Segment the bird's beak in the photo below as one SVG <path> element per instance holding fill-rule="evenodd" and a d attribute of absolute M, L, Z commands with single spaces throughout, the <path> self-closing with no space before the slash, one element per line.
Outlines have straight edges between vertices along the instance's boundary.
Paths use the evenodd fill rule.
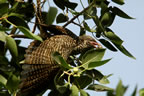
<path fill-rule="evenodd" d="M 94 41 L 90 41 L 90 44 L 94 46 L 94 48 L 102 48 L 101 44 L 98 43 Z"/>

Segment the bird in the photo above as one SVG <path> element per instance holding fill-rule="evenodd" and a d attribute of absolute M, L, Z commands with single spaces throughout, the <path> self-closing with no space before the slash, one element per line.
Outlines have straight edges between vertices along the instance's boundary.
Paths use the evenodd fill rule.
<path fill-rule="evenodd" d="M 34 96 L 39 93 L 46 90 L 51 85 L 54 80 L 54 78 L 60 69 L 60 65 L 56 63 L 53 59 L 51 55 L 55 52 L 57 52 L 67 61 L 69 56 L 79 54 L 92 48 L 98 47 L 96 46 L 100 44 L 98 44 L 95 39 L 88 35 L 77 36 L 73 33 L 71 33 L 68 29 L 61 27 L 62 26 L 56 28 L 54 25 L 52 31 L 51 29 L 49 30 L 55 34 L 51 36 L 49 36 L 42 42 L 35 40 L 32 42 L 31 42 L 26 51 L 25 57 L 24 64 L 22 64 L 21 81 L 20 86 L 19 84 L 20 92 L 21 96 Z M 53 32 L 55 31 L 58 31 L 57 32 Z M 67 33 L 70 32 L 71 34 Z M 55 29 L 54 31 L 54 27 Z"/>

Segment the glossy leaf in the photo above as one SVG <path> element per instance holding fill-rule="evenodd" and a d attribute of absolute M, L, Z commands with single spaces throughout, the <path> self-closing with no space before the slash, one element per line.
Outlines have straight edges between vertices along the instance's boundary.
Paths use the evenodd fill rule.
<path fill-rule="evenodd" d="M 69 84 L 68 86 L 68 83 L 67 83 L 63 85 L 59 85 L 57 84 L 56 86 L 57 90 L 62 94 L 66 92 L 68 88 Z"/>
<path fill-rule="evenodd" d="M 5 42 L 6 42 L 6 36 L 4 32 L 0 31 L 0 41 Z"/>
<path fill-rule="evenodd" d="M 80 96 L 78 94 L 79 90 L 76 85 L 72 85 L 70 91 L 71 89 L 71 92 L 70 96 Z"/>
<path fill-rule="evenodd" d="M 15 41 L 12 37 L 8 36 L 6 36 L 6 45 L 7 47 L 10 51 L 10 53 L 13 54 L 11 55 L 15 57 L 15 60 L 18 56 L 18 51 L 17 46 Z"/>
<path fill-rule="evenodd" d="M 39 41 L 43 41 L 41 37 L 36 35 L 31 32 L 30 31 L 30 30 L 22 26 L 17 26 L 18 29 L 22 32 L 28 37 L 32 39 L 39 40 Z"/>
<path fill-rule="evenodd" d="M 124 87 L 121 80 L 120 80 L 117 86 L 116 91 L 116 96 L 124 96 L 124 94 L 128 87 Z"/>
<path fill-rule="evenodd" d="M 0 74 L 0 83 L 4 85 L 6 85 L 7 81 L 7 79 L 3 76 Z"/>
<path fill-rule="evenodd" d="M 11 93 L 13 93 L 15 90 L 16 92 L 16 90 L 18 87 L 20 79 L 13 74 L 9 77 L 9 78 L 7 82 L 7 85 L 6 86 Z"/>
<path fill-rule="evenodd" d="M 85 66 L 83 67 L 87 68 L 88 67 L 87 71 L 88 70 L 90 70 L 95 68 L 96 67 L 101 66 L 110 61 L 112 59 L 108 59 L 106 60 L 98 61 L 90 62 L 87 67 Z"/>
<path fill-rule="evenodd" d="M 57 14 L 57 10 L 58 12 L 57 8 L 53 7 L 50 7 L 46 17 L 47 17 L 46 22 L 46 24 L 51 25 L 54 21 Z"/>
<path fill-rule="evenodd" d="M 128 19 L 135 19 L 131 17 L 124 12 L 120 9 L 116 7 L 112 7 L 114 8 L 110 8 L 113 13 L 123 18 Z"/>
<path fill-rule="evenodd" d="M 144 96 L 144 88 L 142 89 L 140 89 L 139 92 L 139 96 Z"/>
<path fill-rule="evenodd" d="M 117 49 L 108 41 L 104 39 L 99 39 L 100 42 L 106 47 L 110 50 L 113 51 L 117 51 Z"/>
<path fill-rule="evenodd" d="M 95 69 L 91 69 L 93 70 L 87 70 L 86 73 L 87 75 L 95 80 L 99 81 L 101 84 L 105 84 L 109 83 L 109 81 L 106 76 L 105 77 L 102 73 Z"/>
<path fill-rule="evenodd" d="M 78 86 L 82 89 L 84 88 L 92 82 L 92 79 L 90 77 L 86 76 L 80 76 L 80 77 L 75 79 L 74 84 Z"/>
<path fill-rule="evenodd" d="M 90 19 L 92 18 L 89 16 L 95 16 L 97 12 L 97 11 L 95 6 L 91 6 L 88 10 L 86 10 L 84 14 L 84 18 L 85 20 Z"/>
<path fill-rule="evenodd" d="M 104 85 L 93 84 L 89 86 L 88 87 L 87 89 L 95 91 L 110 91 L 114 89 L 104 86 Z M 121 96 L 122 96 L 122 95 L 121 94 Z"/>
<path fill-rule="evenodd" d="M 82 88 L 80 91 L 80 96 L 89 96 L 86 91 L 85 92 Z"/>
<path fill-rule="evenodd" d="M 69 69 L 73 68 L 68 64 L 67 63 L 63 58 L 58 52 L 56 52 L 52 54 L 52 58 L 59 64 L 65 68 Z"/>
<path fill-rule="evenodd" d="M 85 29 L 90 32 L 96 32 L 96 30 L 91 29 L 86 22 L 83 22 L 84 26 Z"/>
<path fill-rule="evenodd" d="M 100 61 L 104 55 L 105 51 L 105 49 L 99 49 L 97 50 L 90 50 L 86 52 L 83 56 L 81 60 L 84 68 L 88 68 L 89 63 L 93 62 Z"/>
<path fill-rule="evenodd" d="M 124 1 L 125 0 L 111 0 L 114 2 L 121 5 L 125 4 Z"/>
<path fill-rule="evenodd" d="M 114 44 L 122 53 L 131 58 L 136 59 L 131 53 L 127 51 L 123 45 L 120 45 Z"/>
<path fill-rule="evenodd" d="M 115 15 L 114 14 L 110 12 L 106 12 L 101 18 L 101 20 L 100 20 L 103 26 L 107 27 L 111 26 L 115 18 Z"/>
<path fill-rule="evenodd" d="M 136 86 L 131 96 L 136 96 L 137 92 L 137 86 Z"/>
<path fill-rule="evenodd" d="M 67 21 L 68 21 L 68 17 L 61 13 L 57 16 L 56 21 L 58 23 L 63 23 Z"/>
<path fill-rule="evenodd" d="M 123 42 L 124 41 L 120 39 L 114 32 L 108 31 L 109 32 L 105 32 L 105 36 L 109 39 L 114 43 L 118 45 L 121 45 Z"/>

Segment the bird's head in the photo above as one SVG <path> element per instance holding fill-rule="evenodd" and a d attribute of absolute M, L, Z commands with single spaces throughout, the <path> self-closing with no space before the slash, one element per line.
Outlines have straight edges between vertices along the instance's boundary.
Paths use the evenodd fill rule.
<path fill-rule="evenodd" d="M 77 41 L 77 45 L 74 49 L 74 52 L 77 54 L 88 50 L 92 48 L 101 48 L 102 46 L 98 43 L 97 43 L 95 39 L 88 35 L 81 35 L 83 36 L 79 36 L 79 40 Z"/>

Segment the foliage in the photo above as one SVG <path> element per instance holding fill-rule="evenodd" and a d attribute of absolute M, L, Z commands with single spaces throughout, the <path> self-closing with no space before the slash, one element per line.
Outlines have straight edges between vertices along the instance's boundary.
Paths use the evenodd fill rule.
<path fill-rule="evenodd" d="M 20 81 L 20 72 L 21 70 L 20 63 L 24 58 L 25 50 L 26 48 L 21 46 L 20 44 L 23 38 L 38 40 L 42 42 L 43 40 L 41 36 L 34 34 L 36 27 L 41 31 L 41 24 L 52 25 L 55 19 L 57 24 L 64 23 L 63 28 L 70 24 L 74 24 L 80 26 L 80 35 L 84 34 L 87 32 L 91 32 L 95 37 L 99 41 L 106 47 L 106 49 L 103 48 L 99 49 L 94 49 L 90 50 L 85 53 L 79 55 L 79 57 L 71 56 L 71 58 L 74 64 L 69 64 L 61 57 L 59 53 L 54 53 L 52 56 L 55 61 L 60 64 L 63 70 L 62 74 L 58 73 L 56 77 L 55 76 L 55 81 L 56 89 L 51 91 L 48 96 L 62 96 L 65 94 L 66 96 L 70 95 L 71 96 L 78 96 L 80 93 L 80 96 L 90 96 L 85 90 L 101 91 L 109 91 L 107 96 L 123 96 L 127 88 L 127 87 L 122 86 L 122 82 L 120 81 L 116 89 L 116 90 L 101 84 L 105 84 L 109 83 L 108 77 L 112 75 L 104 75 L 95 68 L 99 66 L 102 66 L 112 59 L 108 59 L 104 60 L 102 59 L 107 48 L 111 51 L 115 52 L 119 50 L 120 51 L 127 56 L 136 59 L 131 53 L 130 54 L 122 44 L 124 41 L 118 36 L 116 34 L 110 27 L 114 21 L 116 16 L 118 16 L 127 19 L 134 19 L 128 15 L 122 10 L 115 6 L 110 6 L 109 3 L 113 2 L 120 5 L 124 5 L 124 0 L 114 0 L 110 1 L 106 0 L 88 0 L 88 7 L 84 6 L 80 0 L 79 4 L 75 2 L 71 2 L 68 0 L 53 0 L 56 6 L 57 7 L 53 7 L 49 6 L 49 9 L 46 11 L 39 10 L 42 8 L 43 9 L 48 1 L 46 0 L 41 1 L 40 6 L 39 4 L 40 0 L 37 0 L 37 2 L 33 2 L 36 0 L 1 0 L 0 3 L 0 96 L 7 96 L 11 94 L 15 96 L 18 89 L 18 85 Z M 81 6 L 82 4 L 83 9 L 82 11 L 76 10 L 77 6 Z M 94 22 L 94 25 L 89 27 L 88 20 L 91 20 L 91 22 Z M 142 96 L 144 92 L 142 88 L 139 93 Z M 64 12 L 57 15 L 58 9 Z M 100 17 L 97 12 L 100 7 Z M 73 15 L 73 17 L 68 17 L 69 13 Z M 79 19 L 79 16 L 83 16 L 83 20 Z M 29 24 L 34 24 L 34 27 L 29 26 Z M 43 22 L 38 20 L 42 18 Z M 64 78 L 65 74 L 67 77 L 67 79 Z M 14 39 L 18 37 L 20 39 Z M 136 94 L 135 90 L 133 94 Z M 77 18 L 78 22 L 75 21 Z M 131 95 L 134 96 L 136 95 Z"/>

